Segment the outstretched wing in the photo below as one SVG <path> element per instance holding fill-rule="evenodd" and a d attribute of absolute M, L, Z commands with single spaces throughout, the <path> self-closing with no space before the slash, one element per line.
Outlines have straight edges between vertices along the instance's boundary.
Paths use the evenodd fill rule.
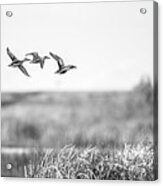
<path fill-rule="evenodd" d="M 44 61 L 42 61 L 44 60 L 40 61 L 40 66 L 43 70 L 44 65 Z"/>
<path fill-rule="evenodd" d="M 17 67 L 27 76 L 30 77 L 30 76 L 24 66 L 21 65 Z"/>
<path fill-rule="evenodd" d="M 10 58 L 12 61 L 17 60 L 16 56 L 11 52 L 9 48 L 7 48 L 7 53 Z"/>
<path fill-rule="evenodd" d="M 48 53 L 57 61 L 59 68 L 60 70 L 64 65 L 63 59 L 59 57 L 59 56 L 54 54 L 51 52 Z"/>
<path fill-rule="evenodd" d="M 31 55 L 34 57 L 32 58 L 37 58 L 38 56 L 38 52 L 30 52 L 32 53 L 27 53 L 26 56 Z"/>
<path fill-rule="evenodd" d="M 40 66 L 43 70 L 44 64 L 46 59 L 50 59 L 50 57 L 46 56 L 45 56 L 41 59 L 40 60 Z"/>

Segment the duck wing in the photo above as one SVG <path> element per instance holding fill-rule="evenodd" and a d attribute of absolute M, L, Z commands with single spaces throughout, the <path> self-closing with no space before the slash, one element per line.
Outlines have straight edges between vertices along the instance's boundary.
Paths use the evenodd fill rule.
<path fill-rule="evenodd" d="M 62 58 L 57 55 L 56 55 L 51 52 L 48 53 L 57 61 L 59 68 L 60 70 L 64 65 L 64 63 Z"/>
<path fill-rule="evenodd" d="M 27 76 L 30 77 L 30 76 L 24 66 L 20 65 L 18 67 L 22 72 L 23 73 Z"/>
<path fill-rule="evenodd" d="M 9 48 L 7 48 L 7 53 L 11 60 L 13 61 L 17 60 L 16 56 L 11 52 Z"/>
<path fill-rule="evenodd" d="M 38 52 L 30 52 L 32 53 L 27 53 L 26 56 L 31 55 L 34 57 L 32 58 L 38 58 L 39 54 L 38 56 Z"/>
<path fill-rule="evenodd" d="M 40 61 L 40 66 L 43 70 L 44 65 L 44 61 L 42 61 L 44 60 Z"/>

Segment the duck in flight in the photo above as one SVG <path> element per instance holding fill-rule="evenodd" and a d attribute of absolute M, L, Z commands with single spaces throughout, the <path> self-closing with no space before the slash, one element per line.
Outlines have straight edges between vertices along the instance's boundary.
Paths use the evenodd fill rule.
<path fill-rule="evenodd" d="M 32 61 L 30 63 L 34 64 L 38 64 L 39 63 L 41 68 L 43 69 L 44 65 L 46 59 L 51 59 L 47 56 L 42 57 L 40 56 L 39 56 L 38 52 L 33 52 L 31 53 L 27 53 L 26 56 L 32 55 L 33 57 Z"/>
<path fill-rule="evenodd" d="M 65 65 L 63 59 L 59 57 L 60 56 L 53 54 L 55 53 L 50 52 L 49 53 L 51 56 L 52 57 L 57 61 L 59 69 L 54 73 L 61 74 L 63 74 L 70 70 L 71 69 L 78 68 L 76 66 L 72 65 Z"/>
<path fill-rule="evenodd" d="M 30 76 L 25 68 L 22 64 L 27 61 L 31 61 L 29 60 L 31 59 L 25 58 L 22 60 L 17 59 L 17 57 L 11 52 L 9 48 L 7 48 L 7 53 L 10 58 L 12 61 L 12 63 L 7 66 L 12 67 L 16 67 L 20 69 L 23 74 L 29 77 L 30 77 Z"/>

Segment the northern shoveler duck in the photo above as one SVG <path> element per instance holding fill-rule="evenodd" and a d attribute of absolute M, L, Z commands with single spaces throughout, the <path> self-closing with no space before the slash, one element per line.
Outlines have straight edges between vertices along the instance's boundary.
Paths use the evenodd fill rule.
<path fill-rule="evenodd" d="M 51 52 L 48 53 L 57 61 L 59 69 L 54 73 L 61 74 L 63 74 L 70 70 L 71 69 L 78 68 L 76 66 L 72 65 L 65 65 L 63 59 L 59 57 L 59 56 L 54 54 Z"/>
<path fill-rule="evenodd" d="M 30 63 L 34 64 L 38 64 L 39 63 L 41 68 L 43 69 L 44 65 L 46 59 L 51 59 L 47 56 L 41 57 L 38 55 L 38 52 L 34 52 L 30 53 L 27 53 L 26 56 L 31 55 L 33 56 L 33 58 L 31 62 Z"/>
<path fill-rule="evenodd" d="M 22 60 L 17 59 L 17 57 L 11 52 L 9 48 L 7 48 L 7 53 L 10 58 L 12 61 L 12 63 L 7 66 L 12 67 L 18 67 L 21 71 L 22 73 L 29 77 L 30 77 L 30 76 L 25 68 L 22 64 L 26 61 L 30 61 L 30 59 L 26 58 L 25 58 Z"/>

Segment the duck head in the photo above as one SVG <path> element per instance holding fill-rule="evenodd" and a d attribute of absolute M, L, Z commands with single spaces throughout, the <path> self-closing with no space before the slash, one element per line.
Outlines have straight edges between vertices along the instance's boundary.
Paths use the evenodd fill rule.
<path fill-rule="evenodd" d="M 77 67 L 73 65 L 72 66 L 71 64 L 70 69 L 76 69 Z"/>
<path fill-rule="evenodd" d="M 23 61 L 25 62 L 26 61 L 30 61 L 30 59 L 26 58 L 24 58 Z"/>
<path fill-rule="evenodd" d="M 48 59 L 50 59 L 50 57 L 46 56 L 45 57 L 44 55 L 43 60 Z"/>

